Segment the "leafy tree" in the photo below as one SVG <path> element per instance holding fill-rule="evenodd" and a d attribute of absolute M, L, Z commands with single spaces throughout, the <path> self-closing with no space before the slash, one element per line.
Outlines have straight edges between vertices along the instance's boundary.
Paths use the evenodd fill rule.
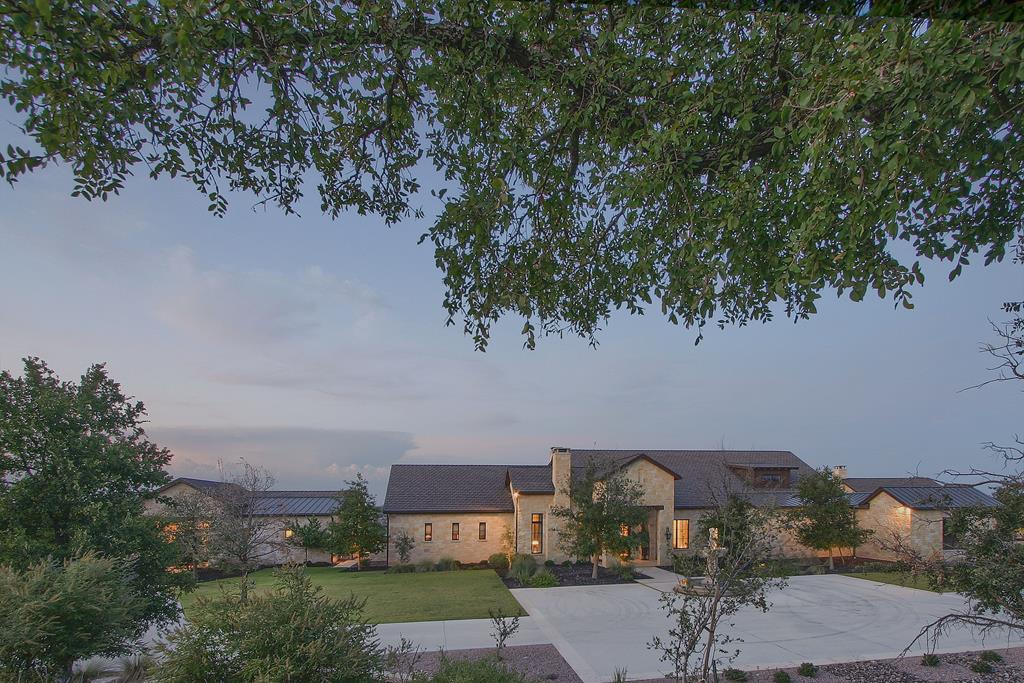
<path fill-rule="evenodd" d="M 412 550 L 415 544 L 415 540 L 413 536 L 404 530 L 400 530 L 395 536 L 393 542 L 396 552 L 399 558 L 400 563 L 405 564 L 409 563 Z"/>
<path fill-rule="evenodd" d="M 784 585 L 784 581 L 772 576 L 769 561 L 773 552 L 773 543 L 778 531 L 778 519 L 774 510 L 756 507 L 735 496 L 730 496 L 709 513 L 708 517 L 719 520 L 720 525 L 707 527 L 721 530 L 718 538 L 730 544 L 724 549 L 709 538 L 702 551 L 706 559 L 706 576 L 698 583 L 690 583 L 681 593 L 667 593 L 659 599 L 671 623 L 666 637 L 656 635 L 647 646 L 660 653 L 660 659 L 670 667 L 665 674 L 677 683 L 703 683 L 717 679 L 718 668 L 739 654 L 739 650 L 728 651 L 727 646 L 742 640 L 726 632 L 728 619 L 746 607 L 768 612 L 771 606 L 766 592 L 771 587 Z M 675 559 L 677 567 L 686 559 L 678 555 Z"/>
<path fill-rule="evenodd" d="M 599 564 L 603 555 L 630 553 L 648 542 L 646 532 L 624 534 L 623 529 L 631 530 L 644 524 L 648 517 L 648 511 L 638 503 L 644 491 L 639 484 L 620 473 L 611 473 L 602 478 L 594 467 L 589 467 L 582 476 L 572 480 L 563 493 L 569 498 L 569 506 L 552 506 L 551 515 L 561 520 L 559 531 L 558 546 L 566 554 L 579 558 L 590 558 L 592 562 L 592 577 L 597 578 Z"/>
<path fill-rule="evenodd" d="M 72 166 L 76 196 L 107 199 L 141 165 L 153 177 L 180 176 L 209 198 L 211 212 L 224 213 L 229 191 L 242 191 L 291 213 L 314 181 L 322 210 L 333 216 L 350 209 L 395 221 L 437 210 L 422 239 L 432 241 L 445 286 L 444 307 L 483 348 L 496 319 L 520 316 L 529 346 L 537 333 L 574 333 L 593 340 L 613 309 L 640 313 L 653 306 L 674 323 L 696 326 L 811 316 L 825 290 L 860 300 L 870 291 L 910 308 L 911 288 L 924 282 L 921 259 L 948 261 L 952 279 L 972 260 L 999 261 L 1018 229 L 1023 187 L 1021 125 L 1024 32 L 1018 23 L 930 19 L 970 16 L 970 3 L 840 1 L 815 4 L 816 14 L 742 10 L 791 8 L 792 2 L 717 3 L 715 11 L 644 3 L 479 3 L 456 0 L 373 3 L 312 0 L 92 3 L 7 0 L 0 15 L 0 91 L 18 113 L 30 149 L 8 146 L 0 165 L 9 182 L 57 160 Z M 444 179 L 424 189 L 417 178 L 425 155 Z M 1004 17 L 998 2 L 982 16 Z M 426 209 L 419 193 L 429 188 L 432 198 Z"/>
<path fill-rule="evenodd" d="M 791 512 L 791 521 L 798 541 L 810 549 L 829 552 L 829 569 L 834 570 L 834 548 L 854 548 L 865 542 L 873 532 L 861 528 L 858 523 L 855 510 L 851 506 L 840 478 L 827 467 L 801 478 L 797 483 L 797 494 L 802 505 Z"/>
<path fill-rule="evenodd" d="M 222 484 L 209 491 L 213 503 L 210 507 L 209 551 L 212 559 L 218 564 L 241 574 L 241 598 L 244 602 L 248 596 L 248 574 L 263 564 L 272 562 L 284 544 L 283 530 L 273 511 L 264 505 L 265 494 L 273 487 L 275 480 L 270 471 L 242 460 L 237 468 L 230 469 L 220 464 Z"/>
<path fill-rule="evenodd" d="M 239 595 L 225 594 L 211 600 L 201 596 L 186 625 L 168 635 L 168 644 L 159 646 L 163 658 L 155 679 L 162 683 L 189 683 L 215 680 L 221 683 L 250 683 L 254 681 L 323 681 L 329 683 L 375 683 L 380 680 L 383 652 L 374 626 L 367 623 L 363 615 L 364 601 L 351 596 L 341 600 L 327 598 L 300 567 L 277 570 L 275 590 L 243 599 Z"/>
<path fill-rule="evenodd" d="M 344 555 L 355 554 L 357 569 L 361 568 L 363 556 L 379 552 L 387 545 L 387 530 L 381 519 L 381 514 L 362 474 L 358 474 L 355 480 L 346 482 L 347 490 L 339 495 L 339 505 L 335 513 L 336 518 L 330 525 L 331 542 L 335 553 Z"/>
<path fill-rule="evenodd" d="M 77 383 L 61 380 L 41 359 L 25 358 L 22 377 L 0 371 L 0 562 L 21 570 L 43 561 L 63 562 L 88 551 L 129 562 L 132 584 L 145 603 L 135 627 L 141 632 L 150 620 L 170 620 L 177 616 L 176 590 L 189 583 L 189 575 L 166 571 L 178 560 L 176 549 L 164 539 L 161 520 L 142 515 L 144 499 L 170 479 L 164 470 L 172 454 L 148 439 L 144 430 L 145 412 L 143 404 L 124 395 L 119 384 L 109 378 L 103 364 L 90 367 Z"/>
<path fill-rule="evenodd" d="M 176 566 L 186 569 L 196 576 L 198 568 L 209 560 L 210 521 L 212 514 L 210 498 L 202 493 L 191 491 L 165 501 L 168 512 L 164 532 L 167 539 L 173 543 L 178 552 L 179 558 L 176 562 Z"/>
<path fill-rule="evenodd" d="M 306 562 L 308 560 L 308 549 L 326 549 L 331 545 L 331 540 L 329 530 L 316 517 L 310 517 L 305 524 L 298 524 L 292 527 L 293 534 L 292 539 L 292 543 L 298 545 L 304 549 Z"/>
<path fill-rule="evenodd" d="M 77 660 L 97 655 L 112 656 L 125 653 L 138 632 L 138 624 L 147 603 L 132 584 L 130 568 L 124 562 L 89 553 L 59 562 L 42 560 L 21 571 L 8 565 L 0 565 L 0 672 L 14 676 L 14 680 L 24 680 L 25 676 L 36 675 L 45 680 L 70 681 L 73 663 Z"/>

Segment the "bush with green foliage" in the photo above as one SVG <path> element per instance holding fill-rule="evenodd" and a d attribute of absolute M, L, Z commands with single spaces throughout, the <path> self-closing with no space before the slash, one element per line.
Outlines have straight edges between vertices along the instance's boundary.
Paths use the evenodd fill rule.
<path fill-rule="evenodd" d="M 458 561 L 450 557 L 441 557 L 436 564 L 436 571 L 454 571 L 459 569 Z"/>
<path fill-rule="evenodd" d="M 136 636 L 139 614 L 146 609 L 145 599 L 140 598 L 131 581 L 131 568 L 120 561 L 87 553 L 61 562 L 39 562 L 22 571 L 6 565 L 0 566 L 0 671 L 18 677 L 38 676 L 47 680 L 55 680 L 69 672 L 74 661 L 97 655 L 112 656 L 125 653 Z"/>
<path fill-rule="evenodd" d="M 816 677 L 819 668 L 810 662 L 805 662 L 800 664 L 796 672 L 801 676 L 812 678 Z"/>
<path fill-rule="evenodd" d="M 168 643 L 159 647 L 163 659 L 155 678 L 161 683 L 191 683 L 214 679 L 220 683 L 251 683 L 255 681 L 321 681 L 331 683 L 373 683 L 379 677 L 384 655 L 373 626 L 367 623 L 363 615 L 364 601 L 351 596 L 341 600 L 328 599 L 301 568 L 291 567 L 275 572 L 276 587 L 270 592 L 251 595 L 243 604 L 237 594 L 225 593 L 214 599 L 200 597 L 185 625 L 168 636 Z"/>
<path fill-rule="evenodd" d="M 412 551 L 415 545 L 415 538 L 405 530 L 401 530 L 395 534 L 392 542 L 400 564 L 409 564 Z"/>
<path fill-rule="evenodd" d="M 990 650 L 986 650 L 981 652 L 979 656 L 981 660 L 986 662 L 993 663 L 999 663 L 1003 662 L 1003 657 L 998 653 L 994 651 Z"/>
<path fill-rule="evenodd" d="M 458 659 L 453 659 L 443 654 L 437 672 L 432 675 L 420 674 L 413 678 L 413 683 L 534 683 L 531 679 L 491 659 L 478 660 L 474 661 Z"/>
<path fill-rule="evenodd" d="M 536 559 L 529 555 L 518 554 L 513 559 L 507 576 L 517 581 L 521 584 L 526 585 L 529 579 L 537 569 L 537 563 Z"/>
<path fill-rule="evenodd" d="M 791 683 L 792 680 L 790 675 L 787 672 L 779 670 L 774 673 L 773 678 L 773 683 Z"/>
<path fill-rule="evenodd" d="M 417 571 L 417 565 L 411 564 L 398 564 L 390 566 L 386 571 L 387 573 L 392 574 L 412 573 Z"/>
<path fill-rule="evenodd" d="M 526 582 L 528 586 L 535 588 L 540 588 L 555 587 L 559 585 L 558 579 L 555 576 L 547 567 L 538 570 Z"/>
<path fill-rule="evenodd" d="M 971 664 L 969 668 L 972 672 L 984 674 L 991 673 L 995 670 L 990 663 L 984 660 L 980 659 Z"/>
<path fill-rule="evenodd" d="M 732 681 L 740 683 L 745 683 L 748 679 L 747 673 L 741 670 L 733 668 L 728 668 L 723 672 L 724 678 L 728 681 Z"/>
<path fill-rule="evenodd" d="M 609 568 L 624 581 L 630 581 L 634 580 L 634 571 L 632 565 L 625 561 L 613 562 Z"/>
<path fill-rule="evenodd" d="M 495 553 L 490 555 L 487 562 L 488 566 L 496 571 L 500 575 L 504 575 L 509 570 L 509 559 L 505 553 Z"/>
<path fill-rule="evenodd" d="M 921 665 L 931 667 L 936 667 L 940 665 L 940 659 L 936 654 L 932 653 L 927 653 L 922 656 Z"/>
<path fill-rule="evenodd" d="M 431 572 L 437 570 L 434 562 L 428 559 L 424 559 L 415 564 L 415 571 L 420 573 L 427 572 Z"/>
<path fill-rule="evenodd" d="M 550 568 L 556 566 L 556 562 L 551 559 L 549 559 L 544 562 L 544 566 Z"/>

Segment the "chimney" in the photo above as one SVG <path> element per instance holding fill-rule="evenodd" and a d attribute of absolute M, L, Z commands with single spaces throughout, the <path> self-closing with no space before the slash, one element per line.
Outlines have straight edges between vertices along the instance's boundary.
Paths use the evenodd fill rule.
<path fill-rule="evenodd" d="M 551 457 L 552 480 L 555 490 L 555 495 L 557 499 L 564 490 L 567 489 L 570 481 L 571 463 L 571 449 L 563 447 L 553 447 L 550 449 Z"/>
<path fill-rule="evenodd" d="M 835 477 L 841 480 L 845 480 L 848 476 L 847 467 L 844 465 L 835 465 L 832 469 L 833 473 Z"/>

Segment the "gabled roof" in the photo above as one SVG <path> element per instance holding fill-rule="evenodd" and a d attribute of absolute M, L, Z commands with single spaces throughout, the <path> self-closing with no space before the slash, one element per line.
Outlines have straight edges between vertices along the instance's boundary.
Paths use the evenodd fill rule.
<path fill-rule="evenodd" d="M 572 449 L 571 454 L 573 468 L 584 467 L 596 460 L 618 465 L 642 455 L 675 474 L 675 508 L 703 508 L 712 507 L 732 493 L 741 494 L 756 504 L 779 504 L 791 495 L 793 491 L 752 489 L 737 475 L 733 468 L 770 468 L 791 470 L 794 481 L 801 476 L 814 472 L 812 468 L 789 451 L 709 450 L 606 450 Z"/>
<path fill-rule="evenodd" d="M 391 467 L 383 509 L 384 513 L 465 512 L 513 512 L 514 508 L 510 489 L 507 484 L 510 466 L 466 464 L 451 465 L 397 464 Z"/>
<path fill-rule="evenodd" d="M 1000 504 L 991 496 L 971 486 L 951 486 L 929 487 L 899 486 L 886 486 L 878 489 L 867 497 L 865 504 L 884 491 L 906 507 L 922 510 L 940 510 L 971 507 L 996 507 Z"/>
<path fill-rule="evenodd" d="M 507 467 L 508 483 L 517 491 L 527 494 L 533 493 L 550 494 L 556 493 L 553 482 L 551 465 L 511 465 Z"/>
<path fill-rule="evenodd" d="M 339 496 L 343 495 L 344 491 L 270 491 L 256 492 L 255 516 L 294 516 L 331 515 L 339 505 Z M 213 495 L 221 487 L 236 487 L 236 484 L 185 477 L 178 477 L 157 491 L 157 495 L 177 484 L 185 484 L 204 494 Z"/>
<path fill-rule="evenodd" d="M 843 483 L 856 492 L 862 492 L 871 493 L 882 487 L 892 486 L 899 487 L 942 487 L 941 483 L 933 479 L 924 477 L 882 477 L 864 478 L 855 477 L 843 479 Z"/>

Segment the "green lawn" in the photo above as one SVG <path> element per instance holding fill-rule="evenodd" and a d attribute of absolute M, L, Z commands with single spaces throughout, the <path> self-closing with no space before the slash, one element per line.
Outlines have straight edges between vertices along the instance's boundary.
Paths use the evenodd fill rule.
<path fill-rule="evenodd" d="M 489 618 L 489 610 L 499 609 L 509 616 L 526 614 L 492 569 L 460 571 L 390 574 L 379 571 L 354 572 L 325 567 L 310 567 L 305 570 L 330 598 L 343 598 L 351 594 L 366 598 L 366 616 L 371 622 L 382 623 L 458 619 Z M 201 583 L 194 592 L 182 595 L 181 602 L 187 616 L 199 596 L 217 596 L 220 584 L 235 584 L 239 579 L 227 579 L 222 581 Z M 267 569 L 249 575 L 259 592 L 273 588 L 273 570 Z"/>
<path fill-rule="evenodd" d="M 844 574 L 847 576 L 883 583 L 902 586 L 922 590 L 932 590 L 929 585 L 927 578 L 920 576 L 913 576 L 907 573 L 901 572 L 865 572 L 861 573 L 854 573 Z"/>

